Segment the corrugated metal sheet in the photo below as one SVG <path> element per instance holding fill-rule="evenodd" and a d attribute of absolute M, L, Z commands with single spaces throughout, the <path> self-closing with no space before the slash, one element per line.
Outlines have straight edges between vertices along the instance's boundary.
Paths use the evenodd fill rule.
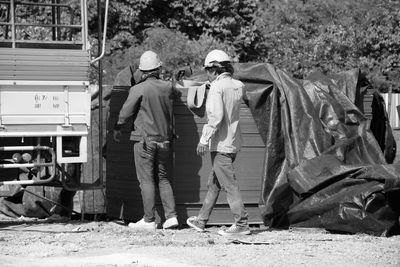
<path fill-rule="evenodd" d="M 373 94 L 374 90 L 370 89 L 360 96 L 362 100 L 358 100 L 362 103 L 361 105 L 362 109 L 361 110 L 367 118 L 367 119 L 371 120 L 372 118 L 372 108 Z"/>
<path fill-rule="evenodd" d="M 30 49 L 20 48 L 16 49 L 10 48 L 4 48 L 0 50 L 0 80 L 11 80 L 56 81 L 87 81 L 89 73 L 89 52 L 80 50 L 56 49 Z"/>
<path fill-rule="evenodd" d="M 207 182 L 211 167 L 210 156 L 201 157 L 196 154 L 195 150 L 198 143 L 203 126 L 206 121 L 204 113 L 204 107 L 196 110 L 190 110 L 186 104 L 187 90 L 183 87 L 181 101 L 176 101 L 174 106 L 175 122 L 175 130 L 178 138 L 174 143 L 174 189 L 179 219 L 183 224 L 188 216 L 197 215 L 207 191 Z M 136 178 L 132 152 L 133 142 L 129 141 L 129 132 L 132 126 L 128 125 L 124 128 L 124 139 L 120 144 L 115 144 L 110 134 L 107 139 L 107 185 L 106 189 L 107 199 L 107 216 L 132 220 L 137 220 L 141 218 L 143 213 L 139 186 Z M 245 203 L 249 213 L 250 223 L 262 223 L 258 207 L 264 156 L 264 145 L 248 108 L 243 104 L 241 110 L 241 125 L 244 143 L 235 163 L 236 172 Z M 233 218 L 226 200 L 226 193 L 221 193 L 209 222 L 211 224 L 223 224 L 232 222 Z M 115 122 L 120 108 L 128 92 L 120 88 L 113 92 L 110 104 L 110 116 L 107 124 L 110 131 Z M 157 211 L 162 212 L 160 204 Z"/>
<path fill-rule="evenodd" d="M 176 133 L 179 137 L 174 144 L 175 157 L 174 170 L 176 202 L 179 210 L 184 211 L 183 217 L 197 215 L 205 196 L 207 192 L 207 182 L 211 167 L 210 155 L 202 157 L 198 156 L 195 151 L 200 137 L 203 126 L 206 122 L 206 119 L 204 107 L 196 110 L 190 110 L 186 105 L 186 100 L 187 90 L 183 87 L 182 92 L 181 101 L 175 102 L 175 129 Z M 248 108 L 243 104 L 241 108 L 241 126 L 243 137 L 243 147 L 235 162 L 236 175 L 237 175 L 245 204 L 250 214 L 250 221 L 254 223 L 261 223 L 261 217 L 258 210 L 264 153 L 264 145 L 259 134 L 256 126 Z M 217 202 L 218 209 L 212 212 L 209 223 L 227 223 L 232 222 L 232 217 L 226 199 L 225 193 L 222 193 Z"/>
<path fill-rule="evenodd" d="M 388 113 L 390 125 L 393 127 L 391 128 L 400 128 L 400 121 L 399 116 L 397 110 L 397 106 L 399 106 L 400 104 L 400 94 L 396 93 L 393 93 L 391 99 L 391 104 L 390 111 L 388 106 L 389 102 L 389 94 L 387 93 L 383 93 L 381 94 L 385 100 L 386 110 Z"/>
<path fill-rule="evenodd" d="M 120 86 L 112 91 L 109 107 L 109 117 L 107 123 L 107 128 L 108 132 L 107 137 L 106 161 L 107 169 L 106 174 L 107 178 L 106 187 L 107 215 L 113 218 L 117 218 L 131 220 L 137 220 L 141 218 L 143 211 L 141 201 L 140 190 L 137 179 L 133 157 L 133 142 L 129 140 L 132 123 L 128 123 L 122 130 L 123 134 L 121 142 L 119 143 L 114 142 L 112 134 L 113 127 L 117 120 L 119 112 L 128 94 L 130 86 Z"/>

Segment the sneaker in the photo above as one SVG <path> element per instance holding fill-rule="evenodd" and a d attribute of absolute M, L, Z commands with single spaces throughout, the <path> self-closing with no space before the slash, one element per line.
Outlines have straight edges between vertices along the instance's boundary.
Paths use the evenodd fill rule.
<path fill-rule="evenodd" d="M 163 223 L 163 229 L 170 229 L 178 227 L 178 221 L 176 217 L 172 217 L 168 219 Z"/>
<path fill-rule="evenodd" d="M 191 216 L 193 217 L 189 217 L 186 222 L 187 222 L 188 225 L 193 228 L 197 231 L 200 232 L 204 232 L 205 230 L 205 224 L 199 221 L 197 217 L 195 216 Z"/>
<path fill-rule="evenodd" d="M 128 226 L 129 227 L 133 229 L 140 230 L 154 230 L 156 229 L 156 225 L 155 222 L 145 222 L 143 217 L 141 220 L 135 223 L 129 223 Z"/>
<path fill-rule="evenodd" d="M 251 232 L 249 228 L 249 226 L 239 226 L 235 224 L 232 224 L 228 229 L 224 230 L 222 230 L 218 231 L 218 234 L 224 236 L 241 235 L 247 235 L 251 234 Z"/>

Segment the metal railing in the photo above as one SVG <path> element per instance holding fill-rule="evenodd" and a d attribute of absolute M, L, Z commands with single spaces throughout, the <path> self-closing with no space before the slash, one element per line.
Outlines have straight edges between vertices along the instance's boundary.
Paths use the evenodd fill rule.
<path fill-rule="evenodd" d="M 7 22 L 0 22 L 0 26 L 4 27 L 4 39 L 0 40 L 0 42 L 11 42 L 11 47 L 16 48 L 18 44 L 23 43 L 27 44 L 31 43 L 35 43 L 64 44 L 81 44 L 83 50 L 87 50 L 87 39 L 88 35 L 87 32 L 88 28 L 86 23 L 87 17 L 87 5 L 86 0 L 81 0 L 81 24 L 74 24 L 74 11 L 71 6 L 64 4 L 60 4 L 60 0 L 51 0 L 51 3 L 42 3 L 11 0 L 7 1 L 1 0 L 0 4 L 8 5 L 7 14 L 6 16 Z M 16 22 L 16 6 L 34 6 L 51 7 L 51 23 L 47 24 L 43 23 L 23 22 Z M 31 26 L 33 27 L 52 28 L 52 40 L 37 40 L 17 39 L 17 35 L 18 29 Z M 61 24 L 61 9 L 68 9 L 68 14 L 70 15 L 69 24 Z M 61 40 L 61 29 L 63 28 L 70 29 L 68 36 L 68 40 Z M 80 30 L 81 36 L 80 40 L 72 40 L 73 35 L 72 31 L 74 30 Z M 11 27 L 11 39 L 9 35 L 9 27 Z M 37 18 L 32 15 L 35 20 Z"/>

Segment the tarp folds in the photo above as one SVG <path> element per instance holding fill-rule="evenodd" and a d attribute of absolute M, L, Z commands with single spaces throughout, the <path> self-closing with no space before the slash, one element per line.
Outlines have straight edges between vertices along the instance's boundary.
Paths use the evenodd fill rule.
<path fill-rule="evenodd" d="M 260 207 L 265 224 L 274 227 L 300 226 L 305 227 L 319 227 L 331 230 L 355 233 L 359 232 L 377 235 L 399 234 L 400 178 L 400 165 L 388 165 L 383 152 L 386 146 L 380 145 L 370 129 L 369 121 L 355 104 L 360 90 L 358 75 L 359 71 L 353 70 L 332 78 L 315 72 L 309 79 L 297 80 L 269 64 L 246 64 L 236 64 L 235 76 L 246 84 L 246 93 L 252 113 L 266 146 L 260 202 Z M 386 124 L 386 130 L 391 132 L 390 125 Z M 390 141 L 392 150 L 395 145 L 394 141 Z M 386 140 L 389 135 L 380 133 Z M 393 162 L 393 155 L 389 156 Z M 381 120 L 386 120 L 382 115 Z"/>

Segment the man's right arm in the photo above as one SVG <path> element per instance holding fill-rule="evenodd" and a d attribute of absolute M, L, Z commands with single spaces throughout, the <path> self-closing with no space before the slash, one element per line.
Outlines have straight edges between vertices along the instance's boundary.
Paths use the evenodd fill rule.
<path fill-rule="evenodd" d="M 210 140 L 215 133 L 219 127 L 223 119 L 224 115 L 224 104 L 222 98 L 222 91 L 218 88 L 210 88 L 209 94 L 207 99 L 206 106 L 207 115 L 208 119 L 207 124 L 205 124 L 202 131 L 202 135 L 200 139 L 200 143 L 204 145 L 208 145 Z"/>

